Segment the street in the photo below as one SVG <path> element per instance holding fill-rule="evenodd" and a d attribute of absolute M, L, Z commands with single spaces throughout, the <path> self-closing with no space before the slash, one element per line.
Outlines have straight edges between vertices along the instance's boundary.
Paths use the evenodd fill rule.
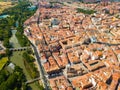
<path fill-rule="evenodd" d="M 32 44 L 32 48 L 33 47 L 36 58 L 37 62 L 39 66 L 40 73 L 40 77 L 43 83 L 45 90 L 50 90 L 50 88 L 47 78 L 45 77 L 44 68 L 43 68 L 40 60 L 40 56 L 38 51 L 37 46 L 36 46 Z"/>

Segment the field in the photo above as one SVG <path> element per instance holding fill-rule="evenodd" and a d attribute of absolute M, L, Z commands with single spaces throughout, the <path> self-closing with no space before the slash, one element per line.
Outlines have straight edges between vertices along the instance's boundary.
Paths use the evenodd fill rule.
<path fill-rule="evenodd" d="M 0 0 L 0 13 L 2 13 L 3 10 L 4 12 L 4 10 L 13 6 L 15 6 L 10 2 L 1 2 L 3 0 Z"/>
<path fill-rule="evenodd" d="M 6 63 L 7 63 L 8 59 L 9 58 L 5 57 L 1 59 L 0 62 L 0 70 L 3 68 Z"/>
<path fill-rule="evenodd" d="M 17 52 L 13 52 L 13 54 L 10 58 L 11 61 L 22 68 L 25 75 L 27 79 L 27 80 L 31 80 L 32 79 L 26 69 L 24 65 L 24 61 L 23 60 L 22 55 L 24 51 L 15 51 Z M 28 90 L 39 90 L 39 87 L 36 83 L 36 82 L 33 83 L 28 86 L 31 86 L 31 89 Z"/>
<path fill-rule="evenodd" d="M 27 79 L 30 80 L 31 78 L 26 69 L 24 65 L 24 64 L 23 60 L 22 55 L 24 51 L 19 52 L 21 51 L 16 51 L 15 53 L 14 51 L 12 57 L 10 57 L 10 60 L 14 63 L 22 68 L 24 73 L 25 73 Z"/>

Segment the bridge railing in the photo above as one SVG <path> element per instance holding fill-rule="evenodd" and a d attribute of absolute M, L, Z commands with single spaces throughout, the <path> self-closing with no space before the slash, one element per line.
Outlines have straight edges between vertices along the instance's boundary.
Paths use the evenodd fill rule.
<path fill-rule="evenodd" d="M 25 50 L 30 48 L 32 47 L 21 47 L 17 48 L 11 48 L 8 50 L 13 51 Z"/>

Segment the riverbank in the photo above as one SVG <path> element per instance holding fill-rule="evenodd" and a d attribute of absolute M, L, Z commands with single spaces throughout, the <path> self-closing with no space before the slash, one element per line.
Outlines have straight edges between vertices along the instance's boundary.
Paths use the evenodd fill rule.
<path fill-rule="evenodd" d="M 22 56 L 25 51 L 15 51 L 17 52 L 12 52 L 12 55 L 10 57 L 10 61 L 11 61 L 15 64 L 23 69 L 23 73 L 25 74 L 27 80 L 32 80 L 32 79 L 27 70 L 24 64 L 23 56 Z M 17 30 L 12 30 L 12 37 L 10 39 L 10 43 L 13 48 L 17 48 L 21 47 L 17 38 L 16 35 Z M 37 81 L 28 85 L 28 90 L 39 90 L 40 88 L 40 83 Z"/>
<path fill-rule="evenodd" d="M 16 68 L 18 66 L 22 69 L 23 69 L 22 73 L 23 73 L 25 74 L 21 76 L 24 76 L 25 80 L 25 81 L 17 82 L 21 84 L 21 85 L 24 84 L 26 82 L 26 79 L 29 80 L 33 79 L 31 78 L 29 73 L 24 64 L 23 55 L 24 51 L 9 51 L 10 48 L 18 48 L 22 46 L 24 46 L 22 47 L 28 46 L 29 40 L 25 39 L 25 37 L 23 33 L 24 31 L 23 24 L 25 20 L 34 14 L 35 10 L 32 10 L 34 11 L 28 9 L 29 5 L 30 7 L 30 2 L 26 1 L 21 1 L 23 2 L 19 2 L 15 7 L 9 8 L 4 10 L 1 15 L 3 17 L 0 20 L 1 24 L 0 22 L 0 40 L 3 41 L 3 45 L 6 47 L 9 54 L 9 60 L 10 62 L 15 64 Z M 39 84 L 35 84 L 39 81 L 35 82 L 31 84 L 25 85 L 26 86 L 31 86 L 23 90 L 42 90 L 40 89 L 41 85 Z M 21 86 L 18 88 L 22 88 L 25 86 Z M 6 17 L 6 15 L 9 15 L 9 17 Z M 4 90 L 6 90 L 9 88 L 5 87 L 8 88 Z M 16 22 L 17 20 L 17 24 Z M 15 86 L 15 83 L 14 84 Z"/>

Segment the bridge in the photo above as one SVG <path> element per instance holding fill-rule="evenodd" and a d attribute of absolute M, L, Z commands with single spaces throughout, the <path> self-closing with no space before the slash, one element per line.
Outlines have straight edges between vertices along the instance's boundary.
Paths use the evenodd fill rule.
<path fill-rule="evenodd" d="M 37 78 L 30 80 L 26 81 L 25 84 L 29 84 L 34 82 L 40 80 L 40 76 L 39 78 Z"/>
<path fill-rule="evenodd" d="M 13 51 L 21 51 L 26 50 L 32 48 L 30 47 L 21 47 L 17 48 L 11 48 L 8 50 Z"/>

